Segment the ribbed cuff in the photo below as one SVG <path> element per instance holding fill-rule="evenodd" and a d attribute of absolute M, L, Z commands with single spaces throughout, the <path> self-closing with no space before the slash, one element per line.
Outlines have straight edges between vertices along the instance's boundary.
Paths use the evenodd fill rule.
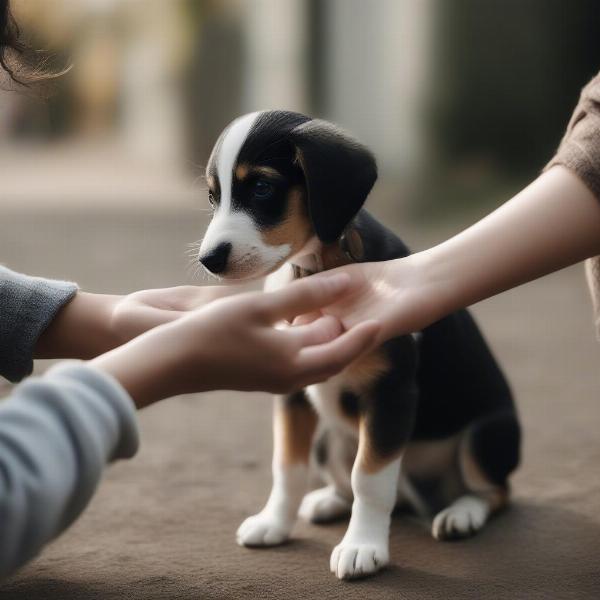
<path fill-rule="evenodd" d="M 555 157 L 544 167 L 543 172 L 557 165 L 561 165 L 567 168 L 580 178 L 600 202 L 600 165 L 595 164 L 582 147 L 575 140 L 570 140 L 563 143 Z M 599 139 L 600 141 L 600 130 L 599 133 Z"/>
<path fill-rule="evenodd" d="M 59 310 L 75 296 L 79 286 L 70 282 L 50 280 L 19 274 L 1 267 L 0 274 L 3 290 L 3 306 L 2 339 L 0 345 L 0 373 L 9 380 L 13 382 L 19 381 L 31 373 L 33 369 L 33 356 L 38 339 L 55 317 Z"/>

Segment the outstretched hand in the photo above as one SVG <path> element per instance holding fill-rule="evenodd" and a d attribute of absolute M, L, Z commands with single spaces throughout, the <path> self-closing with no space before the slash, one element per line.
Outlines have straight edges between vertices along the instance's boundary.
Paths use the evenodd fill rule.
<path fill-rule="evenodd" d="M 374 345 L 379 331 L 378 323 L 366 319 L 354 327 L 346 328 L 332 315 L 323 316 L 309 323 L 291 327 L 275 327 L 284 320 L 291 321 L 298 315 L 320 310 L 354 290 L 352 278 L 345 273 L 317 278 L 309 278 L 294 283 L 282 290 L 266 293 L 247 293 L 215 301 L 202 308 L 172 322 L 149 331 L 121 347 L 94 360 L 91 364 L 115 376 L 130 393 L 139 407 L 172 395 L 218 389 L 253 391 L 257 390 L 284 393 L 324 380 L 338 372 Z"/>
<path fill-rule="evenodd" d="M 418 331 L 435 320 L 438 315 L 439 306 L 425 284 L 421 275 L 421 265 L 422 255 L 412 255 L 406 258 L 380 263 L 361 263 L 348 265 L 325 273 L 312 276 L 311 278 L 329 277 L 333 274 L 344 274 L 351 280 L 347 292 L 321 310 L 299 316 L 294 322 L 297 325 L 309 323 L 326 315 L 332 316 L 339 320 L 345 329 L 350 329 L 374 319 L 379 323 L 380 327 L 377 337 L 378 344 L 394 336 Z"/>
<path fill-rule="evenodd" d="M 198 286 L 186 285 L 176 287 L 141 290 L 119 298 L 114 304 L 111 315 L 111 327 L 120 336 L 123 343 L 152 328 L 185 316 L 191 312 L 203 307 L 215 300 L 240 293 L 234 286 Z"/>

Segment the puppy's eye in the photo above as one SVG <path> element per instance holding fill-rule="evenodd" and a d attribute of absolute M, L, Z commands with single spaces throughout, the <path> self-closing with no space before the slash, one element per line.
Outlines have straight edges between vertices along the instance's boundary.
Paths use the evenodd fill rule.
<path fill-rule="evenodd" d="M 259 180 L 255 183 L 253 193 L 254 197 L 258 200 L 266 200 L 270 198 L 273 194 L 274 190 L 274 186 L 270 183 L 264 180 Z"/>
<path fill-rule="evenodd" d="M 214 208 L 216 207 L 216 200 L 214 194 L 211 192 L 209 192 L 208 195 L 208 200 L 210 205 Z"/>

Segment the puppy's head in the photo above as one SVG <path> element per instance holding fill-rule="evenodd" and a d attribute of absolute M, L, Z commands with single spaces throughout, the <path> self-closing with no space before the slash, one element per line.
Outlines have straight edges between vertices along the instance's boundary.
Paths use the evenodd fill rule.
<path fill-rule="evenodd" d="M 377 177 L 375 159 L 369 150 L 332 124 L 287 111 L 265 111 L 245 115 L 232 122 L 220 136 L 211 154 L 206 171 L 210 202 L 215 212 L 199 250 L 199 262 L 210 272 L 224 279 L 239 280 L 259 277 L 274 271 L 289 258 L 300 251 L 314 235 L 325 245 L 336 242 L 364 202 Z"/>

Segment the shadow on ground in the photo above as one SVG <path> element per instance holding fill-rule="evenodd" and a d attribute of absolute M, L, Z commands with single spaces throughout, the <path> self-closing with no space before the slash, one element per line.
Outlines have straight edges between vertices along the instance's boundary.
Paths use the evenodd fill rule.
<path fill-rule="evenodd" d="M 420 522 L 400 517 L 395 518 L 392 536 L 392 555 L 395 563 L 375 578 L 351 582 L 338 582 L 326 571 L 332 538 L 338 538 L 343 532 L 342 524 L 326 527 L 300 526 L 298 539 L 277 549 L 247 550 L 235 547 L 228 517 L 222 513 L 218 520 L 224 529 L 201 538 L 201 527 L 194 525 L 190 536 L 181 535 L 165 544 L 162 532 L 156 532 L 153 553 L 162 556 L 150 558 L 156 569 L 150 569 L 144 558 L 151 546 L 137 556 L 121 556 L 117 544 L 105 549 L 102 554 L 112 553 L 118 556 L 109 572 L 103 559 L 86 569 L 74 569 L 60 559 L 41 561 L 4 586 L 1 597 L 12 600 L 35 599 L 128 598 L 132 599 L 197 598 L 445 598 L 596 598 L 600 584 L 598 548 L 600 525 L 566 510 L 549 506 L 519 502 L 492 522 L 478 538 L 461 542 L 441 543 L 434 541 Z"/>

